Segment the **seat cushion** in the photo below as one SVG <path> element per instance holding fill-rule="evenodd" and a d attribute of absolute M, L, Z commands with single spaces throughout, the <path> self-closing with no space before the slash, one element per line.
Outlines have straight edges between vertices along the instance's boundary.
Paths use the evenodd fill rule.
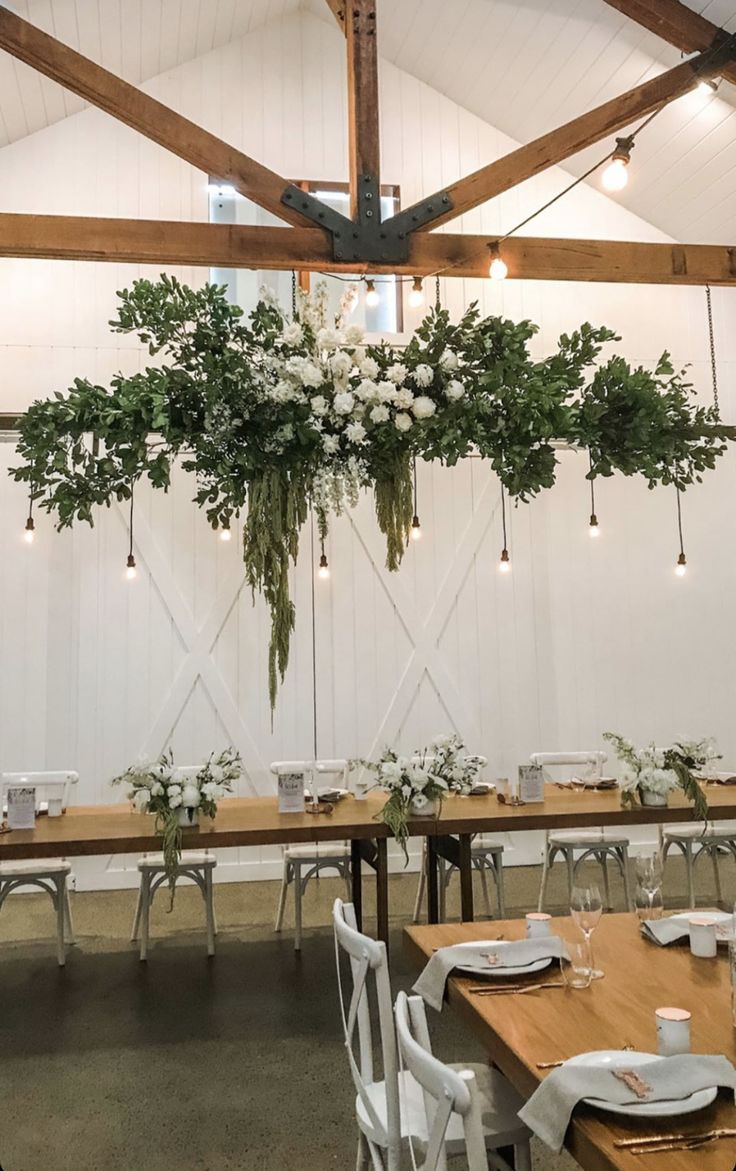
<path fill-rule="evenodd" d="M 485 853 L 503 853 L 504 849 L 503 844 L 483 835 L 479 835 L 473 839 L 471 846 L 471 855 L 475 856 L 479 856 Z"/>
<path fill-rule="evenodd" d="M 196 867 L 214 868 L 217 863 L 214 855 L 202 852 L 184 851 L 181 856 L 180 866 L 182 869 Z M 138 870 L 165 870 L 163 854 L 152 854 L 138 860 Z"/>
<path fill-rule="evenodd" d="M 303 845 L 292 845 L 284 847 L 284 858 L 307 862 L 324 861 L 329 858 L 341 860 L 350 858 L 350 848 L 343 842 L 337 841 L 333 843 L 329 842 L 324 843 L 320 846 L 314 843 Z"/>
<path fill-rule="evenodd" d="M 62 859 L 35 859 L 15 861 L 0 862 L 0 878 L 44 876 L 50 874 L 69 874 L 71 870 L 71 865 L 69 861 Z"/>
<path fill-rule="evenodd" d="M 500 1072 L 488 1066 L 476 1064 L 450 1064 L 449 1068 L 457 1071 L 472 1070 L 475 1074 L 482 1101 L 484 1135 L 494 1139 L 492 1146 L 512 1145 L 526 1130 L 517 1115 L 524 1101 Z M 399 1074 L 399 1087 L 402 1138 L 413 1137 L 420 1142 L 426 1141 L 427 1135 L 423 1096 L 419 1085 L 407 1070 Z M 384 1129 L 386 1125 L 385 1083 L 381 1081 L 367 1086 L 367 1094 Z M 360 1128 L 370 1139 L 380 1143 L 380 1135 L 376 1133 L 367 1110 L 360 1096 L 356 1097 L 356 1112 Z M 453 1113 L 447 1132 L 447 1141 L 451 1151 L 453 1144 L 463 1144 L 462 1118 Z"/>
<path fill-rule="evenodd" d="M 629 847 L 629 839 L 619 835 L 609 834 L 602 830 L 556 832 L 550 833 L 548 840 L 550 844 L 558 844 L 581 849 L 589 849 L 599 845 L 603 847 Z"/>

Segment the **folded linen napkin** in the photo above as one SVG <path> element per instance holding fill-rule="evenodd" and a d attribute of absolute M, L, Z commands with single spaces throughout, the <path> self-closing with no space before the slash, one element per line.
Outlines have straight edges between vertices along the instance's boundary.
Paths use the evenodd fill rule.
<path fill-rule="evenodd" d="M 665 946 L 683 939 L 689 939 L 689 923 L 687 919 L 671 918 L 664 918 L 659 920 L 645 920 L 641 926 L 642 934 L 658 945 Z M 733 938 L 733 932 L 728 920 L 716 921 L 716 929 L 717 939 L 722 941 Z M 707 912 L 698 913 L 694 911 L 693 916 L 700 915 L 704 918 L 708 917 Z"/>
<path fill-rule="evenodd" d="M 569 957 L 563 940 L 555 935 L 543 938 L 514 941 L 490 941 L 456 945 L 438 949 L 429 960 L 414 986 L 413 991 L 418 994 L 436 1011 L 441 1012 L 447 978 L 455 967 L 468 965 L 487 969 L 494 972 L 503 972 L 504 968 L 530 965 L 537 960 L 548 958 Z M 488 956 L 497 957 L 497 962 L 490 962 Z"/>
<path fill-rule="evenodd" d="M 650 1089 L 645 1099 L 638 1097 L 625 1082 L 616 1077 L 611 1068 L 586 1065 L 566 1065 L 549 1073 L 520 1112 L 518 1117 L 549 1147 L 558 1153 L 562 1148 L 567 1128 L 574 1108 L 583 1098 L 594 1098 L 621 1105 L 630 1103 L 676 1101 L 683 1099 L 697 1091 L 717 1086 L 731 1087 L 736 1092 L 736 1070 L 725 1056 L 708 1056 L 687 1054 L 659 1059 L 635 1070 Z M 626 1069 L 624 1061 L 617 1068 Z"/>

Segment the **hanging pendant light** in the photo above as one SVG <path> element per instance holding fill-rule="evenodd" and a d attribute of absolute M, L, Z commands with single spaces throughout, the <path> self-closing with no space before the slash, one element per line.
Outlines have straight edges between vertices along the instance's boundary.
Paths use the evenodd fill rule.
<path fill-rule="evenodd" d="M 488 245 L 490 255 L 489 274 L 491 280 L 496 281 L 504 280 L 508 275 L 508 266 L 501 256 L 499 242 L 496 241 Z"/>
<path fill-rule="evenodd" d="M 684 549 L 681 507 L 681 489 L 676 484 L 677 502 L 677 518 L 679 542 L 679 553 L 675 568 L 675 572 L 676 576 L 681 577 L 685 576 L 687 569 L 687 561 Z"/>
<path fill-rule="evenodd" d="M 611 161 L 602 174 L 601 181 L 604 188 L 608 191 L 614 192 L 622 190 L 628 184 L 628 167 L 630 163 L 634 140 L 633 136 L 616 138 L 616 147 L 611 156 Z"/>
<path fill-rule="evenodd" d="M 421 539 L 422 534 L 421 526 L 418 514 L 417 472 L 416 455 L 413 458 L 413 490 L 414 512 L 411 528 L 411 539 L 417 541 Z"/>
<path fill-rule="evenodd" d="M 590 538 L 597 539 L 600 535 L 600 528 L 596 512 L 595 493 L 594 478 L 591 474 L 590 483 L 591 511 L 589 521 L 589 526 L 588 530 Z M 589 450 L 589 465 L 591 473 L 593 469 L 592 454 Z"/>
<path fill-rule="evenodd" d="M 134 500 L 133 489 L 131 485 L 129 521 L 129 550 L 126 565 L 126 578 L 131 581 L 137 577 L 137 570 L 136 561 L 133 552 L 133 518 Z"/>
<path fill-rule="evenodd" d="M 502 481 L 501 486 L 502 529 L 503 537 L 503 546 L 500 557 L 498 569 L 499 573 L 508 574 L 511 570 L 510 556 L 508 551 L 505 502 L 505 489 Z"/>
<path fill-rule="evenodd" d="M 422 280 L 418 275 L 413 280 L 412 286 L 408 300 L 411 308 L 419 308 L 424 304 L 425 298 Z"/>

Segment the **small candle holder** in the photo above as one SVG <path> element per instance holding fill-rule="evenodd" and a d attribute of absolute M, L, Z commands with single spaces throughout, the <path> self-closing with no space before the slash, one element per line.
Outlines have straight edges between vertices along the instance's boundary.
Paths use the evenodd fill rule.
<path fill-rule="evenodd" d="M 673 1006 L 655 1009 L 658 1054 L 664 1057 L 690 1053 L 690 1032 L 691 1012 Z"/>
<path fill-rule="evenodd" d="M 690 917 L 689 922 L 689 936 L 691 953 L 698 958 L 714 958 L 717 954 L 717 937 L 715 920 L 705 917 Z"/>
<path fill-rule="evenodd" d="M 543 912 L 532 912 L 526 914 L 526 934 L 528 938 L 535 938 L 548 937 L 552 935 L 551 922 L 551 915 Z"/>

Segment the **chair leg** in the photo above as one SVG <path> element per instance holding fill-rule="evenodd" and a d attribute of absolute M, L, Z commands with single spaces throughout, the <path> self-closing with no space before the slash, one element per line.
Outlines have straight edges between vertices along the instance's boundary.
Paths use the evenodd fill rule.
<path fill-rule="evenodd" d="M 295 938 L 294 947 L 296 951 L 301 951 L 302 923 L 302 895 L 303 893 L 301 875 L 301 865 L 298 861 L 292 863 L 295 904 Z"/>
<path fill-rule="evenodd" d="M 514 1145 L 514 1165 L 515 1171 L 532 1171 L 531 1151 L 529 1141 L 525 1141 Z"/>
<path fill-rule="evenodd" d="M 350 865 L 347 860 L 341 867 L 342 876 L 345 884 L 347 899 L 350 903 L 352 900 L 352 881 Z"/>
<path fill-rule="evenodd" d="M 140 945 L 139 958 L 141 962 L 146 961 L 147 957 L 149 934 L 150 910 L 151 899 L 150 880 L 150 875 L 144 870 L 141 875 L 141 889 L 140 893 L 141 901 L 140 932 Z"/>
<path fill-rule="evenodd" d="M 358 1143 L 356 1161 L 356 1171 L 368 1171 L 369 1165 L 369 1155 L 367 1143 L 363 1132 L 359 1130 L 358 1135 Z"/>
<path fill-rule="evenodd" d="M 65 875 L 54 880 L 54 884 L 56 889 L 55 905 L 57 920 L 57 958 L 59 966 L 65 966 L 66 955 L 65 952 L 65 899 L 64 895 L 65 879 Z"/>
<path fill-rule="evenodd" d="M 598 854 L 598 860 L 603 874 L 606 910 L 610 912 L 612 910 L 610 890 L 610 880 L 607 856 L 605 851 Z"/>
<path fill-rule="evenodd" d="M 626 910 L 629 911 L 632 909 L 632 903 L 630 891 L 629 876 L 629 867 L 628 848 L 624 845 L 620 851 L 620 858 Z"/>
<path fill-rule="evenodd" d="M 142 898 L 143 876 L 141 873 L 139 884 L 136 906 L 131 934 L 130 938 L 131 942 L 137 942 L 140 927 L 142 908 Z"/>
<path fill-rule="evenodd" d="M 575 864 L 573 851 L 571 847 L 567 846 L 564 849 L 564 854 L 567 865 L 568 895 L 568 904 L 572 898 L 572 891 L 575 884 Z"/>
<path fill-rule="evenodd" d="M 274 932 L 280 932 L 282 928 L 288 887 L 290 879 L 290 862 L 284 858 L 283 872 L 275 925 Z"/>
<path fill-rule="evenodd" d="M 65 878 L 64 885 L 65 926 L 65 932 L 67 944 L 72 944 L 76 943 L 73 923 L 69 885 Z"/>
<path fill-rule="evenodd" d="M 506 917 L 506 911 L 504 881 L 503 864 L 502 857 L 499 855 L 494 867 L 499 915 L 500 919 L 504 920 Z"/>
<path fill-rule="evenodd" d="M 421 914 L 422 905 L 424 898 L 426 882 L 426 863 L 427 853 L 426 838 L 423 838 L 419 878 L 413 913 L 413 921 L 415 924 L 419 922 Z"/>
<path fill-rule="evenodd" d="M 717 845 L 714 843 L 707 848 L 711 856 L 716 894 L 717 903 L 720 905 L 723 901 L 722 889 L 720 880 L 719 861 L 719 853 Z"/>
<path fill-rule="evenodd" d="M 493 914 L 490 902 L 486 869 L 487 869 L 483 859 L 481 859 L 481 863 L 479 869 L 479 873 L 480 881 L 487 917 L 492 918 Z"/>
<path fill-rule="evenodd" d="M 207 949 L 209 957 L 215 955 L 215 928 L 214 909 L 213 886 L 213 873 L 212 868 L 207 867 L 204 874 L 205 886 L 204 894 L 205 898 L 207 938 Z"/>
<path fill-rule="evenodd" d="M 694 909 L 696 904 L 695 899 L 694 876 L 694 859 L 691 842 L 686 842 L 685 857 L 687 872 L 688 896 L 688 907 Z"/>
<path fill-rule="evenodd" d="M 439 919 L 440 923 L 444 923 L 446 918 L 446 891 L 451 873 L 446 867 L 445 860 L 439 856 L 438 861 L 439 914 Z"/>
<path fill-rule="evenodd" d="M 545 841 L 543 865 L 537 911 L 541 913 L 544 909 L 545 898 L 550 866 L 550 851 L 549 844 Z"/>

